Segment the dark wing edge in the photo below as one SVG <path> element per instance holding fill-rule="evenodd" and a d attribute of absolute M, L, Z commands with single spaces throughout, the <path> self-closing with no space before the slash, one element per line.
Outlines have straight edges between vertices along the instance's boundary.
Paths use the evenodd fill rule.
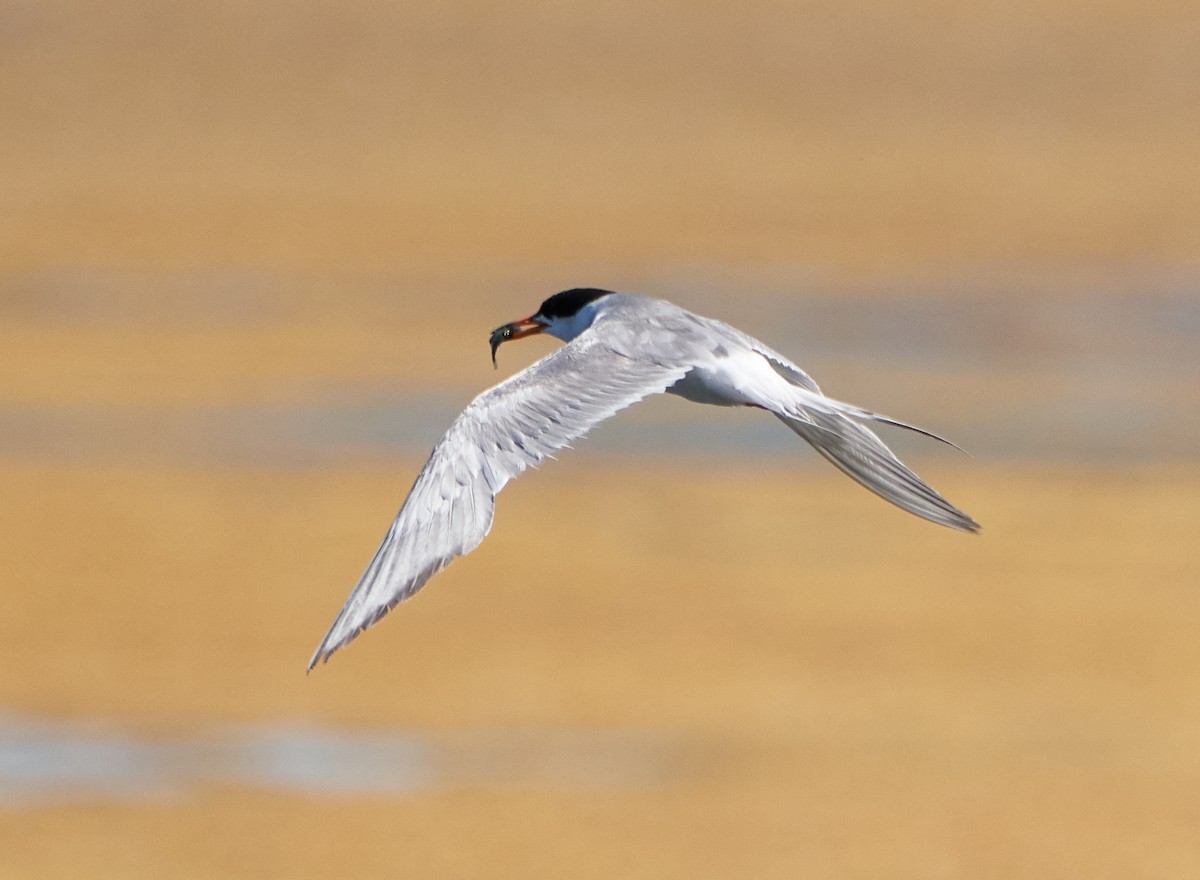
<path fill-rule="evenodd" d="M 478 396 L 458 417 L 435 447 L 383 541 L 309 662 L 310 671 L 413 594 L 457 557 L 473 551 L 491 530 L 496 496 L 507 482 L 584 435 L 595 425 L 645 397 L 662 392 L 680 378 L 687 370 L 633 359 L 620 354 L 595 339 L 581 337 Z"/>

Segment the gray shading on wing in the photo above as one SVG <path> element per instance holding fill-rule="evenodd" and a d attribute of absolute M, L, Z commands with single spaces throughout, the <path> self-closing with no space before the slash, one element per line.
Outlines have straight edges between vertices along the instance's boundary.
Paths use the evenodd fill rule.
<path fill-rule="evenodd" d="M 488 534 L 493 521 L 495 497 L 510 480 L 587 433 L 593 426 L 648 395 L 663 392 L 687 370 L 630 358 L 617 353 L 592 334 L 586 334 L 477 397 L 456 420 L 435 447 L 384 540 L 310 661 L 310 670 L 416 592 L 456 557 L 472 552 Z"/>
<path fill-rule="evenodd" d="M 981 527 L 974 519 L 951 503 L 896 457 L 877 435 L 858 421 L 882 423 L 918 433 L 958 449 L 956 444 L 926 429 L 826 397 L 812 378 L 788 359 L 751 336 L 724 324 L 723 330 L 737 335 L 746 345 L 765 357 L 774 369 L 799 391 L 789 410 L 774 413 L 784 424 L 805 440 L 838 469 L 875 494 L 900 508 L 932 522 L 965 532 L 979 532 Z"/>
<path fill-rule="evenodd" d="M 965 532 L 977 532 L 981 529 L 977 522 L 950 502 L 899 460 L 872 431 L 841 414 L 808 410 L 803 420 L 777 414 L 781 421 L 806 440 L 822 455 L 844 473 L 880 497 L 907 511 L 932 522 Z M 923 434 L 936 437 L 921 429 L 913 429 Z M 910 427 L 888 419 L 887 423 Z"/>
<path fill-rule="evenodd" d="M 751 345 L 770 362 L 777 372 L 800 390 L 790 412 L 775 412 L 776 416 L 795 433 L 807 441 L 834 466 L 876 495 L 905 510 L 927 520 L 956 530 L 974 533 L 980 531 L 979 523 L 950 502 L 896 457 L 880 438 L 857 420 L 887 424 L 926 436 L 957 449 L 956 444 L 926 429 L 826 397 L 809 376 L 781 355 L 751 338 Z"/>

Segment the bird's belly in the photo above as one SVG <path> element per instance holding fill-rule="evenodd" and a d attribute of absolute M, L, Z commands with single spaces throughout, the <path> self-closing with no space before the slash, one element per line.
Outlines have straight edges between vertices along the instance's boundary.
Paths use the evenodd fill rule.
<path fill-rule="evenodd" d="M 666 393 L 677 395 L 692 402 L 715 405 L 733 405 L 732 401 L 714 391 L 710 384 L 698 376 L 698 370 L 692 370 L 666 390 Z"/>
<path fill-rule="evenodd" d="M 753 386 L 759 383 L 746 381 L 750 378 L 745 369 L 731 369 L 732 365 L 727 359 L 715 364 L 695 367 L 668 389 L 667 393 L 674 394 L 696 403 L 724 406 L 762 405 L 762 397 Z"/>

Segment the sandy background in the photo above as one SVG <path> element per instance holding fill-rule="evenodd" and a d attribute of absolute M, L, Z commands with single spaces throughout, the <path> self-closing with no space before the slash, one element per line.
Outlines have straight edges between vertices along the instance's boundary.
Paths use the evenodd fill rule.
<path fill-rule="evenodd" d="M 12 877 L 1192 877 L 1200 875 L 1200 552 L 1197 260 L 1200 249 L 1200 15 L 1192 3 L 674 5 L 158 3 L 8 3 L 0 11 L 0 530 L 0 871 Z M 489 328 L 580 282 L 644 291 L 732 319 L 788 352 L 838 394 L 944 431 L 976 451 L 975 459 L 907 444 L 918 469 L 985 525 L 978 539 L 935 528 L 883 505 L 797 449 L 762 445 L 712 414 L 714 442 L 695 444 L 708 415 L 651 407 L 507 490 L 490 540 L 329 665 L 305 678 L 304 663 L 380 538 L 436 434 L 472 394 L 495 379 L 483 343 Z M 397 768 L 376 762 L 351 786 L 281 784 L 289 751 L 211 775 L 213 738 L 266 730 L 370 738 L 409 737 L 424 749 L 420 784 L 370 786 Z M 500 376 L 550 350 L 539 341 L 505 349 Z"/>
<path fill-rule="evenodd" d="M 9 2 L 4 10 L 3 136 L 0 141 L 4 260 L 9 265 L 335 267 L 375 266 L 441 275 L 469 266 L 483 280 L 546 263 L 576 272 L 587 262 L 659 269 L 674 262 L 800 266 L 812 272 L 891 278 L 1042 260 L 1182 263 L 1195 268 L 1200 188 L 1193 171 L 1197 136 L 1196 12 L 1192 3 L 918 4 L 618 3 L 599 8 L 555 3 L 137 3 Z"/>

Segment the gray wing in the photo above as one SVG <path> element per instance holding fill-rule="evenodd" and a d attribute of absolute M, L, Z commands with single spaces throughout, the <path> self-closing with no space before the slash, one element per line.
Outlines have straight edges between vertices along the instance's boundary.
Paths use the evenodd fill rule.
<path fill-rule="evenodd" d="M 798 389 L 789 409 L 775 414 L 788 427 L 811 444 L 819 453 L 844 473 L 882 498 L 924 519 L 961 531 L 979 532 L 979 524 L 945 498 L 896 457 L 877 435 L 858 421 L 883 423 L 918 433 L 959 449 L 953 442 L 926 429 L 874 412 L 826 397 L 797 367 L 764 346 L 757 350 L 770 360 L 774 368 Z"/>
<path fill-rule="evenodd" d="M 798 390 L 788 410 L 775 413 L 788 427 L 811 444 L 821 455 L 854 480 L 886 500 L 924 519 L 962 531 L 979 532 L 980 526 L 970 516 L 956 507 L 898 459 L 876 434 L 855 420 L 882 423 L 910 430 L 957 448 L 956 444 L 926 429 L 826 397 L 812 378 L 787 358 L 736 328 L 706 319 L 700 319 L 728 334 L 734 335 L 747 346 L 766 358 L 775 370 Z"/>
<path fill-rule="evenodd" d="M 310 670 L 421 588 L 429 578 L 481 544 L 492 526 L 495 497 L 507 482 L 587 433 L 593 426 L 648 395 L 662 392 L 680 378 L 687 368 L 651 363 L 621 355 L 588 332 L 569 344 L 477 397 L 460 415 L 434 449 L 383 542 L 310 661 Z"/>
<path fill-rule="evenodd" d="M 794 432 L 806 440 L 823 456 L 844 473 L 880 497 L 922 518 L 960 531 L 979 532 L 980 526 L 970 516 L 955 506 L 898 459 L 874 432 L 855 422 L 854 418 L 882 422 L 911 430 L 950 443 L 936 435 L 917 427 L 833 401 L 820 407 L 799 407 L 796 412 L 799 417 L 778 413 L 777 417 Z M 843 407 L 849 416 L 833 407 Z"/>

